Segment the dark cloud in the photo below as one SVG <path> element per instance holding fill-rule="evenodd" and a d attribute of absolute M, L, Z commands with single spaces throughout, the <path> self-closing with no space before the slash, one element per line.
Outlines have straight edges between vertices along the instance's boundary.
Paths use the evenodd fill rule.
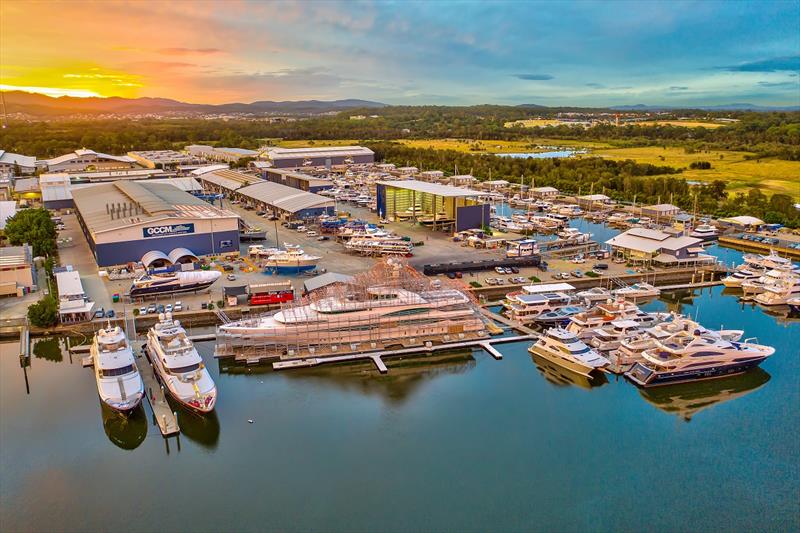
<path fill-rule="evenodd" d="M 600 83 L 596 83 L 592 82 L 593 83 L 586 83 L 585 86 L 588 87 L 596 89 L 600 89 L 605 88 L 605 85 L 604 85 Z"/>
<path fill-rule="evenodd" d="M 547 74 L 517 74 L 514 76 L 521 80 L 534 81 L 545 81 L 554 79 L 554 76 Z"/>
<path fill-rule="evenodd" d="M 684 91 L 688 90 L 688 87 L 686 86 L 670 86 L 669 89 L 671 91 Z"/>
<path fill-rule="evenodd" d="M 800 55 L 792 56 L 778 57 L 734 65 L 718 67 L 720 69 L 735 72 L 765 72 L 788 71 L 800 71 Z"/>
<path fill-rule="evenodd" d="M 176 47 L 174 48 L 163 48 L 158 50 L 158 53 L 166 55 L 209 55 L 219 53 L 223 51 L 216 48 L 190 48 Z"/>

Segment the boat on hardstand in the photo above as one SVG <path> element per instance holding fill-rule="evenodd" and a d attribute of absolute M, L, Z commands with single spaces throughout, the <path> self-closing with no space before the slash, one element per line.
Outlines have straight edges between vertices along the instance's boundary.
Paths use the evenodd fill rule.
<path fill-rule="evenodd" d="M 610 364 L 608 360 L 600 355 L 581 341 L 573 334 L 562 328 L 549 328 L 527 349 L 530 353 L 538 355 L 566 369 L 588 377 L 594 371 Z"/>
<path fill-rule="evenodd" d="M 320 257 L 307 254 L 298 246 L 284 243 L 285 250 L 281 250 L 267 257 L 265 264 L 265 272 L 275 272 L 279 274 L 290 274 L 315 269 Z"/>
<path fill-rule="evenodd" d="M 119 326 L 111 328 L 110 323 L 107 328 L 98 330 L 95 335 L 90 349 L 97 387 L 100 398 L 108 406 L 116 411 L 123 412 L 129 412 L 139 405 L 144 395 L 144 385 L 135 362 L 132 349 L 129 344 L 125 334 Z"/>
<path fill-rule="evenodd" d="M 203 290 L 208 288 L 222 276 L 221 272 L 217 271 L 193 270 L 195 271 L 182 271 L 145 274 L 134 280 L 130 290 L 130 297 L 136 297 L 160 294 L 190 292 Z"/>
<path fill-rule="evenodd" d="M 765 359 L 774 354 L 775 348 L 754 343 L 749 339 L 744 342 L 727 341 L 718 336 L 705 333 L 696 334 L 683 331 L 660 340 L 655 340 L 655 347 L 644 350 L 641 355 L 643 360 L 636 363 L 625 375 L 638 386 L 647 387 L 709 379 L 739 374 L 757 366 Z"/>
<path fill-rule="evenodd" d="M 147 333 L 146 353 L 153 364 L 153 367 L 161 382 L 172 397 L 188 408 L 203 413 L 211 411 L 214 407 L 217 397 L 217 389 L 199 354 L 178 320 L 173 320 L 171 313 L 161 313 L 158 321 Z"/>
<path fill-rule="evenodd" d="M 467 294 L 457 288 L 445 288 L 394 259 L 386 259 L 369 271 L 362 273 L 345 285 L 332 286 L 285 305 L 281 310 L 258 317 L 233 321 L 218 327 L 217 341 L 224 346 L 255 346 L 257 350 L 283 355 L 290 353 L 348 352 L 376 348 L 380 342 L 384 346 L 407 343 L 416 344 L 423 342 L 453 342 L 467 338 L 482 338 L 488 335 L 483 317 L 476 305 Z M 366 348 L 358 348 L 362 342 Z"/>

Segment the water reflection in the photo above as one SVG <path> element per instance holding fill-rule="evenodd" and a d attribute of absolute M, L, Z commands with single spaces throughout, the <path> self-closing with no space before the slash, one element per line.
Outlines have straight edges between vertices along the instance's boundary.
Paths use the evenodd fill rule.
<path fill-rule="evenodd" d="M 384 362 L 388 369 L 388 374 L 380 375 L 372 362 L 359 361 L 347 364 L 339 364 L 302 369 L 295 369 L 281 374 L 288 379 L 303 381 L 312 381 L 316 385 L 329 386 L 340 390 L 353 391 L 363 395 L 374 395 L 382 397 L 392 404 L 403 404 L 423 384 L 443 375 L 461 374 L 475 368 L 476 362 L 472 350 L 454 350 L 433 354 L 416 354 L 399 357 L 385 358 Z M 220 365 L 220 373 L 231 374 L 264 374 L 273 372 L 270 365 L 248 366 L 227 363 Z"/>
<path fill-rule="evenodd" d="M 62 347 L 59 338 L 41 338 L 36 340 L 33 346 L 32 352 L 36 358 L 43 359 L 53 362 L 59 362 L 63 361 L 63 356 Z"/>
<path fill-rule="evenodd" d="M 145 440 L 147 433 L 147 418 L 143 407 L 141 404 L 126 416 L 121 414 L 108 406 L 97 397 L 101 407 L 103 426 L 104 430 L 109 440 L 118 447 L 125 450 L 132 450 L 136 448 Z"/>
<path fill-rule="evenodd" d="M 727 378 L 643 389 L 638 389 L 644 399 L 662 411 L 676 415 L 688 422 L 698 413 L 720 403 L 736 399 L 758 389 L 770 380 L 770 375 L 760 367 L 748 372 Z"/>
<path fill-rule="evenodd" d="M 563 387 L 574 385 L 586 389 L 590 389 L 609 383 L 604 373 L 596 373 L 589 377 L 568 370 L 544 358 L 537 354 L 529 353 L 532 359 L 537 368 L 545 379 L 550 383 L 556 386 Z"/>
<path fill-rule="evenodd" d="M 185 437 L 191 441 L 209 449 L 216 449 L 218 445 L 220 433 L 220 424 L 216 410 L 210 412 L 202 415 L 189 410 L 181 406 L 173 399 L 167 395 L 168 402 L 172 408 L 177 414 L 177 419 L 180 430 L 180 437 Z"/>

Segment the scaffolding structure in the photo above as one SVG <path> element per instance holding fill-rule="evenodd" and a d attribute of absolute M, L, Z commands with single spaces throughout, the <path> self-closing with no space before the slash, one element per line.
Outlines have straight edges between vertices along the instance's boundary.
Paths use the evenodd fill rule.
<path fill-rule="evenodd" d="M 333 285 L 312 292 L 301 299 L 281 304 L 280 310 L 217 326 L 217 357 L 234 357 L 241 360 L 280 360 L 313 356 L 338 355 L 398 347 L 418 346 L 429 342 L 437 344 L 488 337 L 485 320 L 475 296 L 454 284 L 426 277 L 399 258 L 387 258 L 377 264 L 369 271 L 356 275 L 351 283 Z M 282 321 L 273 319 L 280 313 Z M 386 307 L 395 308 L 387 313 Z"/>

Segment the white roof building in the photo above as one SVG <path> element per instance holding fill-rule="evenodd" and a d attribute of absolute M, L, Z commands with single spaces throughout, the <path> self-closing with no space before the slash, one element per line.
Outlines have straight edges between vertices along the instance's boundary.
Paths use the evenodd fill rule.
<path fill-rule="evenodd" d="M 673 236 L 662 231 L 642 228 L 632 228 L 606 241 L 616 253 L 634 261 L 653 261 L 664 265 L 693 264 L 715 262 L 714 257 L 703 253 L 702 240 L 686 236 Z"/>
<path fill-rule="evenodd" d="M 88 149 L 82 149 L 50 159 L 38 161 L 37 163 L 47 168 L 50 172 L 69 171 L 81 171 L 91 167 L 99 169 L 122 168 L 133 168 L 136 164 L 136 160 L 128 156 L 117 156 L 101 153 Z"/>
<path fill-rule="evenodd" d="M 16 201 L 0 201 L 0 230 L 5 229 L 6 221 L 17 213 L 16 205 Z"/>
<path fill-rule="evenodd" d="M 19 168 L 21 174 L 29 174 L 35 172 L 35 165 L 36 161 L 35 157 L 22 155 L 8 152 L 0 149 L 0 175 L 12 176 L 16 164 Z"/>

